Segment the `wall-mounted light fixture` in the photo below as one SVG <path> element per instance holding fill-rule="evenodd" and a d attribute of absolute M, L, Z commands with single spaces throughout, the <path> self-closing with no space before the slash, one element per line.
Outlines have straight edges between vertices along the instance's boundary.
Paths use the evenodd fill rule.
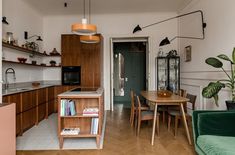
<path fill-rule="evenodd" d="M 2 18 L 2 23 L 5 24 L 9 25 L 9 23 L 7 21 L 5 16 L 3 17 Z"/>
<path fill-rule="evenodd" d="M 204 19 L 203 12 L 200 10 L 196 10 L 198 11 L 195 11 L 184 14 L 169 18 L 158 22 L 154 23 L 141 27 L 138 25 L 134 28 L 133 33 L 135 33 L 139 31 L 142 31 L 142 29 L 152 26 L 168 21 L 174 19 L 189 15 L 197 13 L 199 13 L 201 18 L 201 23 L 202 33 L 202 37 L 195 37 L 181 36 L 177 36 L 172 39 L 169 42 L 169 39 L 167 37 L 160 42 L 159 46 L 163 46 L 169 44 L 170 44 L 170 42 L 177 38 L 181 38 L 194 39 L 198 39 L 203 40 L 205 38 L 205 34 L 204 30 L 206 26 L 206 22 L 205 24 Z"/>
<path fill-rule="evenodd" d="M 37 39 L 35 40 L 39 41 L 43 41 L 41 37 L 42 36 L 35 35 L 28 37 L 28 32 L 26 30 L 24 33 L 24 39 L 26 40 L 30 39 L 34 37 L 37 37 Z"/>

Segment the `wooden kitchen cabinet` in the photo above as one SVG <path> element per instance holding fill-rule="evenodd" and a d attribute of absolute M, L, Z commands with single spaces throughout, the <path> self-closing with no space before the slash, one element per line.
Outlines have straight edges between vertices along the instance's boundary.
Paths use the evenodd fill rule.
<path fill-rule="evenodd" d="M 30 91 L 21 93 L 22 109 L 22 131 L 25 131 L 35 125 L 37 120 L 36 119 L 37 112 L 36 109 L 37 99 L 36 92 L 37 94 L 36 90 L 32 90 L 34 91 Z"/>
<path fill-rule="evenodd" d="M 80 36 L 78 35 L 70 34 L 66 34 L 61 36 L 61 45 L 62 53 L 61 51 L 62 57 L 61 56 L 62 66 L 81 66 L 81 86 L 88 87 L 100 87 L 101 83 L 103 58 L 103 40 L 102 35 L 98 34 L 97 34 L 100 38 L 100 43 L 90 44 L 81 43 L 80 40 Z"/>
<path fill-rule="evenodd" d="M 54 96 L 55 92 L 55 88 L 53 87 L 49 87 L 48 90 L 48 116 L 54 112 L 54 105 L 56 101 L 55 94 Z"/>
<path fill-rule="evenodd" d="M 36 124 L 37 124 L 42 120 L 47 117 L 47 105 L 46 105 L 48 101 L 47 96 L 47 88 L 40 88 L 42 89 L 38 89 L 37 92 L 37 117 Z"/>

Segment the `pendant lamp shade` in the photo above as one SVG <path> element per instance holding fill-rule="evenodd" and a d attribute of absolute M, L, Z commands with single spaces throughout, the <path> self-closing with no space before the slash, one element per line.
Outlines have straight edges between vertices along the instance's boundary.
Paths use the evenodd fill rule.
<path fill-rule="evenodd" d="M 85 12 L 86 14 L 85 8 L 86 8 L 85 4 L 85 0 L 84 1 L 84 16 L 82 20 L 82 23 L 76 23 L 71 26 L 72 32 L 78 35 L 87 35 L 87 36 L 96 34 L 97 33 L 97 29 L 96 25 L 90 24 L 88 24 L 87 19 L 85 17 Z M 89 1 L 89 23 L 90 21 L 90 0 Z"/>
<path fill-rule="evenodd" d="M 93 35 L 86 36 L 84 35 L 85 36 L 80 36 L 80 42 L 83 43 L 99 43 L 100 41 L 100 40 L 99 36 Z"/>
<path fill-rule="evenodd" d="M 87 24 L 87 19 L 83 18 L 82 21 L 82 23 L 76 23 L 72 25 L 72 32 L 78 35 L 92 35 L 96 34 L 97 30 L 97 29 L 96 25 L 91 24 Z"/>

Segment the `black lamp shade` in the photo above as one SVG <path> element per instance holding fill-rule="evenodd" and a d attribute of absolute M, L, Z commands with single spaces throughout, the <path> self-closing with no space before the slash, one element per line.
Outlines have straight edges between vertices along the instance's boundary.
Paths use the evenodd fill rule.
<path fill-rule="evenodd" d="M 10 24 L 8 23 L 5 16 L 3 17 L 2 18 L 2 23 L 4 24 L 8 24 L 6 25 Z"/>
<path fill-rule="evenodd" d="M 41 37 L 39 35 L 38 38 L 35 40 L 39 41 L 43 41 Z"/>
<path fill-rule="evenodd" d="M 168 38 L 167 37 L 161 41 L 159 45 L 160 46 L 164 46 L 170 44 L 170 42 Z"/>
<path fill-rule="evenodd" d="M 141 31 L 142 30 L 140 26 L 138 25 L 134 28 L 133 33 L 134 33 L 138 31 Z"/>

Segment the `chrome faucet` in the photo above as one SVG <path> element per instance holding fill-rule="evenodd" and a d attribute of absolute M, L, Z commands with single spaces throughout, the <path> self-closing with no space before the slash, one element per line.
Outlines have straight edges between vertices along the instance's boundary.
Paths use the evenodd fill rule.
<path fill-rule="evenodd" d="M 9 74 L 13 74 L 13 79 L 16 80 L 15 70 L 12 68 L 7 68 L 5 72 L 5 89 L 8 89 L 9 88 L 8 75 Z"/>

